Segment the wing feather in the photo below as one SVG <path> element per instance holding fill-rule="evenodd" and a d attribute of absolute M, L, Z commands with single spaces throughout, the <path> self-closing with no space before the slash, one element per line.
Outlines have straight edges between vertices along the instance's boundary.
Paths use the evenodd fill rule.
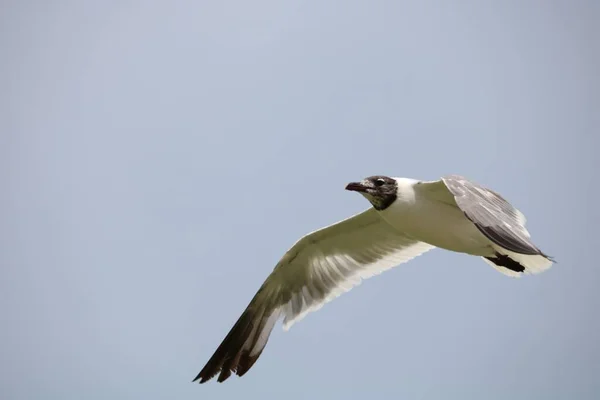
<path fill-rule="evenodd" d="M 370 209 L 352 217 L 304 236 L 287 251 L 206 365 L 194 380 L 205 382 L 220 373 L 218 380 L 222 382 L 234 372 L 240 376 L 246 373 L 263 351 L 276 321 L 282 317 L 285 331 L 309 313 L 320 309 L 323 305 L 356 286 L 366 279 L 407 261 L 433 248 L 428 244 L 416 241 L 395 230 L 380 217 L 375 209 Z"/>
<path fill-rule="evenodd" d="M 520 254 L 533 255 L 544 255 L 532 242 L 528 231 L 525 226 L 526 220 L 524 215 L 499 194 L 459 175 L 449 175 L 444 177 L 439 181 L 428 183 L 434 186 L 445 188 L 452 197 L 456 204 L 464 213 L 467 218 L 490 240 L 503 248 Z"/>

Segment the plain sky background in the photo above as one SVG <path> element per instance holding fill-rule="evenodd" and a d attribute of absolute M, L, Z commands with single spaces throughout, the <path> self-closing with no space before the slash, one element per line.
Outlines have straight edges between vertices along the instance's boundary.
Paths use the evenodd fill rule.
<path fill-rule="evenodd" d="M 3 1 L 0 22 L 0 264 L 0 399 L 371 399 L 597 399 L 600 395 L 600 267 L 598 263 L 598 137 L 600 126 L 600 3 L 596 1 L 255 1 Z M 343 190 L 346 183 L 375 173 L 432 180 L 449 173 L 462 174 L 502 193 L 526 214 L 534 241 L 559 262 L 546 273 L 517 280 L 503 276 L 477 258 L 436 250 L 364 283 L 303 320 L 286 333 L 277 325 L 261 358 L 245 377 L 199 385 L 191 383 L 284 252 L 302 235 L 369 207 L 363 197 Z"/>

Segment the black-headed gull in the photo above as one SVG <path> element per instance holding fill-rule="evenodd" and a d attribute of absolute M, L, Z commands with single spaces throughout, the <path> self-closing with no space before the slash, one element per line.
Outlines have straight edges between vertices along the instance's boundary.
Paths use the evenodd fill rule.
<path fill-rule="evenodd" d="M 345 189 L 362 194 L 373 205 L 368 210 L 302 237 L 288 250 L 265 281 L 243 313 L 194 381 L 206 382 L 218 374 L 218 382 L 224 381 L 233 373 L 242 376 L 252 367 L 264 349 L 275 323 L 282 317 L 284 330 L 288 330 L 293 324 L 367 278 L 406 262 L 435 247 L 480 257 L 503 274 L 514 277 L 542 272 L 552 266 L 553 260 L 534 245 L 526 228 L 524 215 L 497 193 L 457 175 L 450 175 L 436 181 L 422 181 L 413 179 L 372 176 L 361 181 L 348 184 Z"/>

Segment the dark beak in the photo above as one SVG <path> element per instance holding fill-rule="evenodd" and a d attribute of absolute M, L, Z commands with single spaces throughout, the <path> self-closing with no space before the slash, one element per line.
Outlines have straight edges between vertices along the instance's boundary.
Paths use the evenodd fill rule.
<path fill-rule="evenodd" d="M 360 192 L 365 192 L 367 189 L 368 188 L 364 185 L 358 182 L 350 182 L 345 188 L 346 190 Z"/>

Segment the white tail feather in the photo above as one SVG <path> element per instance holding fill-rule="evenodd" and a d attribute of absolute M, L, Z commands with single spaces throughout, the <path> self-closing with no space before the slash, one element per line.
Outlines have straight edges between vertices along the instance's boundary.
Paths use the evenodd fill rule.
<path fill-rule="evenodd" d="M 492 245 L 498 253 L 508 256 L 526 269 L 522 272 L 518 272 L 501 266 L 496 265 L 491 261 L 485 258 L 483 258 L 485 262 L 489 264 L 498 271 L 510 277 L 520 277 L 525 274 L 539 274 L 549 269 L 555 261 L 542 255 L 527 255 L 513 252 L 496 245 Z"/>

